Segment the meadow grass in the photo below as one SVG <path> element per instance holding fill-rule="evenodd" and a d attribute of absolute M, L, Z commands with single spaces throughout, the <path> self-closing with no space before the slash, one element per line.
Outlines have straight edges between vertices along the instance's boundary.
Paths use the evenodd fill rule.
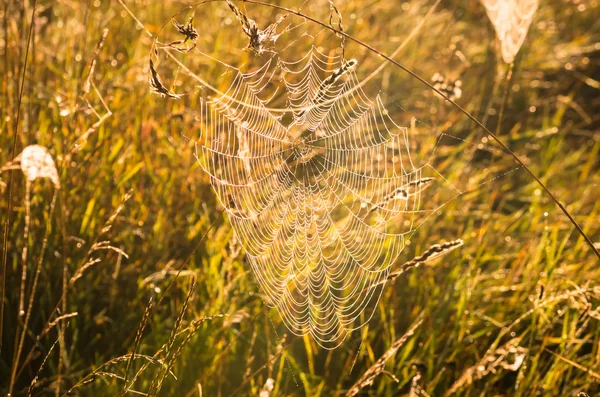
<path fill-rule="evenodd" d="M 240 246 L 194 156 L 194 140 L 202 126 L 192 97 L 172 100 L 149 93 L 148 56 L 152 41 L 118 1 L 38 1 L 25 76 L 19 126 L 15 126 L 32 3 L 5 1 L 1 7 L 0 51 L 1 99 L 0 169 L 11 161 L 12 142 L 17 133 L 17 152 L 35 143 L 48 147 L 57 164 L 61 189 L 48 180 L 34 180 L 30 192 L 19 168 L 0 172 L 1 222 L 10 217 L 0 360 L 0 394 L 5 395 L 121 395 L 139 393 L 174 396 L 284 395 L 343 396 L 368 373 L 377 375 L 357 395 L 461 395 L 570 396 L 600 392 L 600 272 L 595 254 L 556 206 L 510 157 L 488 149 L 494 145 L 471 122 L 448 105 L 427 119 L 445 132 L 464 137 L 464 144 L 441 147 L 436 169 L 452 182 L 470 176 L 486 183 L 450 202 L 415 233 L 393 271 L 440 242 L 462 239 L 464 244 L 442 257 L 407 269 L 387 285 L 372 320 L 335 351 L 321 350 L 310 337 L 297 337 L 287 332 L 276 311 L 267 307 Z M 558 197 L 592 240 L 600 243 L 599 185 L 600 117 L 600 6 L 597 1 L 543 1 L 508 83 L 504 78 L 508 67 L 500 62 L 493 30 L 478 0 L 443 0 L 396 59 L 427 79 L 438 73 L 463 80 L 461 104 L 504 140 Z M 346 31 L 389 55 L 422 20 L 433 2 L 350 2 L 337 2 Z M 196 10 L 197 45 L 240 65 L 251 57 L 244 34 L 231 35 L 237 23 L 225 3 L 208 5 Z M 421 115 L 437 97 L 389 66 L 373 82 L 389 101 Z M 133 14 L 154 34 L 185 2 L 124 1 Z M 306 11 L 328 22 L 329 2 L 317 0 Z M 197 66 L 223 89 L 228 86 L 214 65 L 207 63 Z M 245 9 L 259 21 L 274 21 L 273 10 L 248 5 Z M 398 340 L 403 341 L 378 370 L 369 370 Z M 24 256 L 28 265 L 26 289 L 20 288 Z M 9 173 L 14 177 L 10 213 L 7 201 Z M 373 56 L 360 64 L 374 69 Z M 468 63 L 453 55 L 459 50 Z M 359 51 L 349 44 L 345 51 Z"/>

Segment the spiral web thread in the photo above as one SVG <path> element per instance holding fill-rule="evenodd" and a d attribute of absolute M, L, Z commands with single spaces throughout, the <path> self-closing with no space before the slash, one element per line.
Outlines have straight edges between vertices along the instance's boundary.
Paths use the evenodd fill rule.
<path fill-rule="evenodd" d="M 527 35 L 529 28 L 539 4 L 539 0 L 481 0 L 494 27 L 498 38 L 501 43 L 501 52 L 504 61 L 509 64 L 513 62 Z"/>
<path fill-rule="evenodd" d="M 379 95 L 371 101 L 360 87 L 356 72 L 356 61 L 345 61 L 340 57 L 329 57 L 313 47 L 304 58 L 291 62 L 278 61 L 276 69 L 285 89 L 287 107 L 282 111 L 293 114 L 287 127 L 269 105 L 272 98 L 262 99 L 263 90 L 277 74 L 269 72 L 272 60 L 252 73 L 237 72 L 229 89 L 201 105 L 202 119 L 206 121 L 203 143 L 197 146 L 197 157 L 203 169 L 210 175 L 212 185 L 245 249 L 253 271 L 270 304 L 276 307 L 287 327 L 296 335 L 311 334 L 322 347 L 333 348 L 342 342 L 347 333 L 364 325 L 373 314 L 366 308 L 378 302 L 390 267 L 405 246 L 405 240 L 419 225 L 416 215 L 426 213 L 421 208 L 422 191 L 433 181 L 429 159 L 420 164 L 410 155 L 410 127 L 399 126 L 392 121 Z"/>

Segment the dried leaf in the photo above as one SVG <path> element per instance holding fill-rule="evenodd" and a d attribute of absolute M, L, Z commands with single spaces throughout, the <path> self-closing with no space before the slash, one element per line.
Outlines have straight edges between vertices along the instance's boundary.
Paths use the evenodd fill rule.
<path fill-rule="evenodd" d="M 151 73 L 149 77 L 149 84 L 151 88 L 151 92 L 166 97 L 178 99 L 182 96 L 177 94 L 176 94 L 169 90 L 163 83 L 161 79 L 154 66 L 154 63 L 152 59 L 150 59 L 149 62 L 150 71 Z"/>
<path fill-rule="evenodd" d="M 174 19 L 172 19 L 172 23 L 176 29 L 180 34 L 184 36 L 184 39 L 176 41 L 169 43 L 169 46 L 174 49 L 181 52 L 188 52 L 196 47 L 196 41 L 198 37 L 198 33 L 193 24 L 194 16 L 192 15 L 188 20 L 185 25 L 180 24 Z M 182 45 L 189 41 L 194 44 L 190 47 L 184 47 L 186 48 L 177 47 L 177 45 Z"/>
<path fill-rule="evenodd" d="M 38 145 L 30 145 L 24 149 L 20 156 L 20 162 L 21 168 L 26 177 L 27 180 L 31 182 L 39 178 L 49 178 L 57 188 L 60 187 L 60 183 L 55 163 L 49 152 L 45 147 Z"/>

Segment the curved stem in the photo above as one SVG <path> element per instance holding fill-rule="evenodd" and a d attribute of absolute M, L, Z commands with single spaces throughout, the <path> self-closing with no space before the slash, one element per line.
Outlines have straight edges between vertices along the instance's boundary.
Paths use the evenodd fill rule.
<path fill-rule="evenodd" d="M 3 343 L 4 313 L 6 286 L 8 250 L 8 236 L 10 229 L 10 218 L 12 199 L 13 176 L 12 172 L 9 177 L 9 181 L 6 196 L 7 204 L 6 217 L 4 223 L 3 248 L 2 251 L 2 283 L 0 307 L 0 353 L 2 350 Z M 11 159 L 11 163 L 14 163 L 16 155 L 16 150 L 19 132 L 20 112 L 23 95 L 24 91 L 25 77 L 29 56 L 29 49 L 31 45 L 34 25 L 34 19 L 38 0 L 34 0 L 32 7 L 31 18 L 26 46 L 25 55 L 21 77 L 19 91 L 14 128 L 14 136 L 12 146 Z M 12 379 L 9 388 L 9 395 L 13 389 Z"/>
<path fill-rule="evenodd" d="M 526 165 L 524 161 L 503 142 L 496 134 L 491 131 L 476 118 L 450 98 L 414 72 L 372 46 L 352 36 L 314 18 L 292 9 L 274 4 L 270 4 L 259 0 L 242 0 L 245 2 L 269 7 L 293 14 L 326 28 L 337 34 L 342 36 L 371 51 L 401 69 L 444 98 L 454 106 L 496 141 L 506 153 L 510 155 L 538 184 L 544 190 L 567 217 L 587 243 L 597 257 L 600 259 L 600 253 L 594 244 L 581 227 L 565 207 L 533 171 Z"/>
<path fill-rule="evenodd" d="M 441 91 L 437 89 L 423 78 L 389 56 L 357 38 L 303 13 L 280 5 L 268 3 L 260 0 L 236 0 L 246 3 L 264 6 L 286 12 L 295 15 L 331 31 L 338 35 L 350 40 L 383 58 L 395 66 L 401 69 L 449 102 L 491 137 L 508 154 L 524 169 L 548 195 L 567 217 L 587 243 L 599 260 L 600 258 L 600 253 L 594 244 L 581 227 L 565 207 L 541 180 L 525 163 L 518 155 L 514 152 L 494 133 L 470 113 Z M 127 11 L 134 19 L 146 32 L 151 38 L 155 38 L 153 34 L 137 19 L 125 5 L 122 0 L 117 0 L 124 6 Z M 218 2 L 225 2 L 225 0 L 203 0 L 183 8 L 186 9 L 209 3 Z"/>

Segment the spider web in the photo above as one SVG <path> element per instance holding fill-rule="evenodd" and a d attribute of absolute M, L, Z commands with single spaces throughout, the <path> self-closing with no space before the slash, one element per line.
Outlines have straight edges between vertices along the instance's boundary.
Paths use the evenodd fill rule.
<path fill-rule="evenodd" d="M 185 25 L 176 23 L 177 32 L 190 40 L 158 40 L 153 59 L 159 62 L 159 49 L 176 67 L 159 69 L 170 74 L 165 79 L 150 62 L 152 91 L 177 99 L 200 97 L 200 105 L 190 99 L 194 119 L 201 123 L 201 135 L 195 142 L 198 162 L 207 175 L 242 247 L 267 303 L 276 308 L 287 328 L 296 335 L 311 335 L 320 346 L 329 349 L 337 347 L 350 332 L 366 324 L 374 314 L 391 270 L 417 230 L 429 219 L 444 214 L 443 208 L 452 200 L 512 171 L 493 164 L 492 158 L 502 151 L 487 145 L 488 137 L 471 143 L 467 124 L 452 129 L 454 136 L 446 132 L 456 121 L 444 99 L 397 75 L 392 90 L 385 87 L 385 63 L 369 61 L 366 54 L 348 44 L 341 52 L 334 34 L 322 28 L 312 29 L 303 18 L 287 17 L 290 26 L 275 28 L 286 32 L 285 43 L 246 49 L 251 57 L 232 52 L 208 54 L 196 47 L 192 17 Z M 232 35 L 240 34 L 240 26 L 231 20 Z M 199 56 L 181 60 L 193 52 Z M 344 58 L 345 53 L 362 60 Z M 504 174 L 487 178 L 500 170 Z M 454 153 L 462 153 L 457 163 Z"/>
<path fill-rule="evenodd" d="M 506 63 L 512 63 L 521 47 L 527 35 L 528 30 L 539 4 L 539 0 L 480 0 L 486 9 L 487 14 L 494 26 L 498 38 L 501 43 L 501 51 L 503 59 Z"/>
<path fill-rule="evenodd" d="M 269 303 L 276 307 L 288 328 L 296 335 L 311 334 L 322 347 L 336 347 L 349 332 L 364 325 L 370 318 L 365 309 L 379 300 L 390 266 L 404 249 L 407 236 L 415 230 L 426 211 L 422 207 L 422 194 L 433 181 L 435 172 L 427 160 L 419 163 L 411 153 L 410 126 L 397 125 L 389 116 L 380 96 L 370 99 L 363 91 L 355 71 L 357 61 L 326 55 L 313 46 L 302 59 L 289 62 L 279 60 L 276 67 L 281 77 L 291 121 L 284 126 L 284 117 L 275 114 L 269 103 L 275 94 L 265 98 L 263 94 L 275 74 L 270 72 L 272 60 L 251 74 L 237 71 L 228 89 L 202 104 L 201 113 L 206 123 L 204 144 L 197 145 L 197 156 L 202 168 L 210 175 L 212 185 L 245 249 L 249 263 Z"/>

